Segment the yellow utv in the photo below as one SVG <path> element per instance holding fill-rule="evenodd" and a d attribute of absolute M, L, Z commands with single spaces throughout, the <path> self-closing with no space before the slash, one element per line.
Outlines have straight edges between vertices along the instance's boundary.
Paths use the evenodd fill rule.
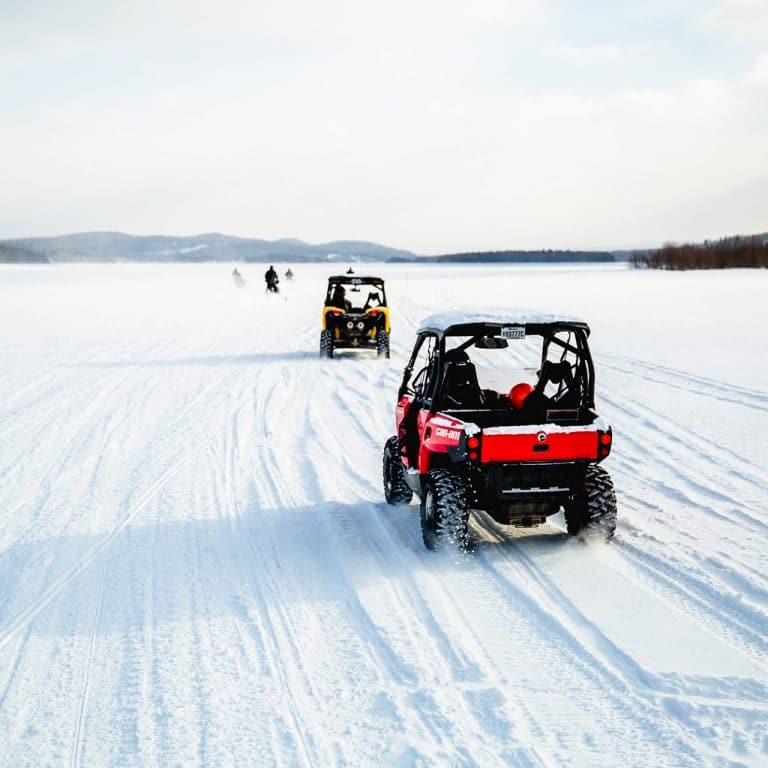
<path fill-rule="evenodd" d="M 375 350 L 378 356 L 390 357 L 390 319 L 383 279 L 376 277 L 363 277 L 343 275 L 329 277 L 327 291 L 321 319 L 321 329 L 319 354 L 321 358 L 333 358 L 335 349 L 364 349 Z"/>

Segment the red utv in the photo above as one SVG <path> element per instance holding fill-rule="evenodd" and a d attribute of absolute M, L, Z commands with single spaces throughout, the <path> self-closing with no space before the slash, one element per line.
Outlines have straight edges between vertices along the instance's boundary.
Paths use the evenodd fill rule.
<path fill-rule="evenodd" d="M 448 543 L 466 550 L 471 544 L 468 527 L 470 509 L 483 510 L 501 524 L 528 527 L 538 525 L 563 509 L 569 535 L 594 529 L 610 539 L 616 527 L 616 499 L 611 478 L 599 463 L 611 452 L 612 428 L 596 413 L 594 403 L 594 367 L 588 347 L 589 326 L 583 321 L 547 316 L 472 316 L 446 315 L 427 318 L 422 324 L 401 385 L 396 410 L 396 433 L 384 446 L 383 476 L 386 501 L 391 504 L 409 503 L 414 492 L 421 497 L 421 521 L 424 544 L 434 550 Z"/>

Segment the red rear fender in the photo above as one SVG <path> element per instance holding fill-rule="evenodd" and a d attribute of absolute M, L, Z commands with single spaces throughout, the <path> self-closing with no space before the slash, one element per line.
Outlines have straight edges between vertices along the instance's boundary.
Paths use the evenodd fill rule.
<path fill-rule="evenodd" d="M 405 395 L 401 397 L 396 406 L 396 433 L 400 438 L 401 426 L 403 421 L 413 403 L 413 395 Z"/>
<path fill-rule="evenodd" d="M 426 410 L 420 414 L 424 417 L 420 429 L 421 442 L 419 456 L 419 466 L 421 473 L 429 470 L 432 464 L 431 457 L 436 454 L 447 454 L 450 450 L 458 447 L 464 435 L 465 422 L 440 414 L 430 414 Z"/>

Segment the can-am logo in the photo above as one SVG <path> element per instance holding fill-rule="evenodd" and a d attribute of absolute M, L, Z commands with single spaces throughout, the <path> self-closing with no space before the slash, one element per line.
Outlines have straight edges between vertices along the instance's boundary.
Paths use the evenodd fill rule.
<path fill-rule="evenodd" d="M 537 438 L 538 442 L 545 442 L 547 438 L 547 436 L 545 432 L 540 432 L 537 434 Z"/>
<path fill-rule="evenodd" d="M 460 431 L 456 430 L 450 430 L 443 428 L 436 428 L 435 432 L 436 436 L 446 438 L 452 440 L 458 441 L 460 436 Z"/>

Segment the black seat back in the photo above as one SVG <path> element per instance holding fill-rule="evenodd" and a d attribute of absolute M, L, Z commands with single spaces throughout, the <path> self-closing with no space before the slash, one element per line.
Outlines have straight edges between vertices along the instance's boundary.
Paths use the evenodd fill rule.
<path fill-rule="evenodd" d="M 442 389 L 442 407 L 450 409 L 472 409 L 484 407 L 484 399 L 479 384 L 475 367 L 463 350 L 452 350 L 446 354 L 446 367 Z"/>

